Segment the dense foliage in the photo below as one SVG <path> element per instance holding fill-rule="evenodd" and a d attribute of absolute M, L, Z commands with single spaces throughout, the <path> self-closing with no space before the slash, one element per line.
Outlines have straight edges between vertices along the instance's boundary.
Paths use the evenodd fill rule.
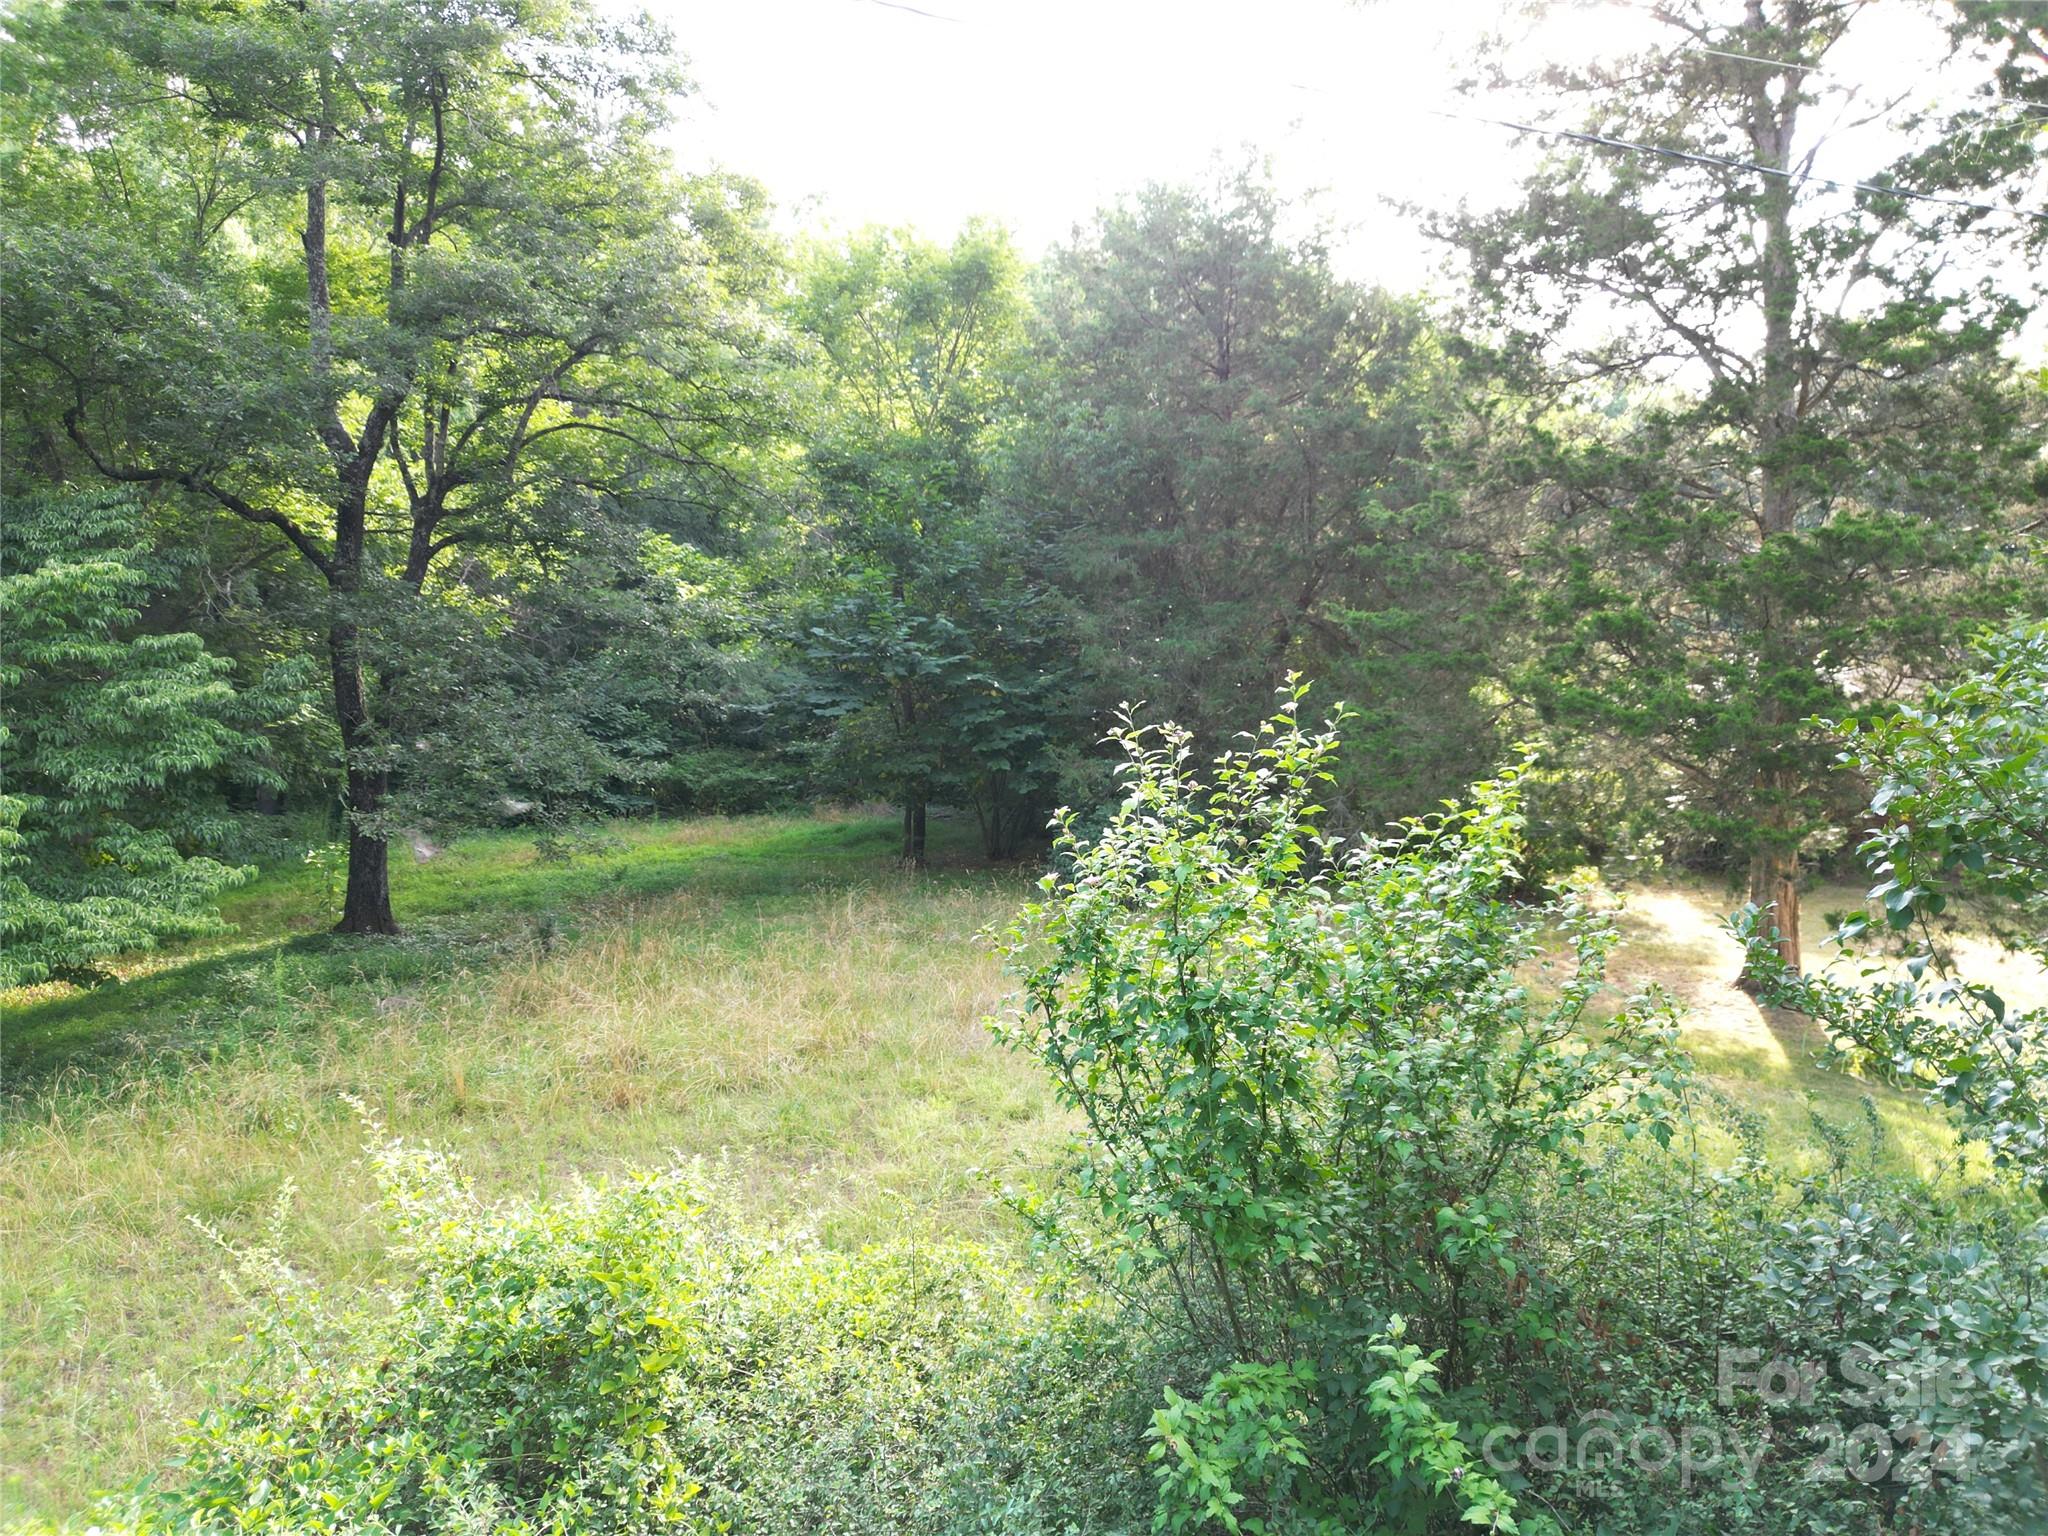
<path fill-rule="evenodd" d="M 1886 697 L 1949 665 L 1968 616 L 1988 617 L 2012 597 L 2002 529 L 2038 518 L 2039 391 L 2014 368 L 2008 346 L 2039 296 L 2037 275 L 1979 276 L 2016 261 L 2037 228 L 2038 162 L 2016 117 L 1988 98 L 1914 113 L 1906 137 L 1874 132 L 1832 61 L 1861 38 L 1865 6 L 1828 0 L 1734 7 L 1689 0 L 1653 11 L 1655 39 L 1639 52 L 1543 73 L 1545 157 L 1508 207 L 1445 224 L 1501 327 L 1501 367 L 1529 390 L 1499 483 L 1534 499 L 1524 539 L 1535 644 L 1515 673 L 1515 686 L 1561 735 L 1645 758 L 1671 817 L 1747 866 L 1750 901 L 1781 908 L 1783 958 L 1797 965 L 1801 858 L 1830 849 L 1845 804 L 1828 745 L 1800 723 L 1857 695 Z M 1853 168 L 1854 191 L 1813 171 L 1821 156 Z M 1889 194 L 1940 178 L 1934 200 Z M 1520 72 L 1506 49 L 1489 73 Z"/>
<path fill-rule="evenodd" d="M 214 772 L 224 770 L 252 781 L 268 775 L 258 741 L 259 705 L 235 690 L 230 662 L 209 653 L 197 634 L 140 632 L 136 622 L 158 589 L 139 507 L 124 492 L 102 492 L 9 499 L 0 526 L 0 617 L 8 638 L 0 673 L 0 748 L 6 759 L 0 826 L 0 987 L 52 980 L 89 983 L 106 976 L 102 963 L 163 941 L 219 931 L 212 898 L 250 871 L 217 857 L 232 840 L 232 821 L 215 792 Z"/>
<path fill-rule="evenodd" d="M 1714 1530 L 2001 1530 L 2044 1509 L 2037 1439 L 2048 1426 L 2048 1323 L 2034 1297 L 2048 1226 L 2006 1186 L 1968 1193 L 1876 1177 L 1848 1128 L 1822 1127 L 1835 1150 L 1826 1181 L 1791 1179 L 1737 1122 L 1743 1157 L 1716 1165 L 1697 1140 L 1718 1115 L 1691 1087 L 1664 999 L 1603 997 L 1612 922 L 1569 888 L 1541 907 L 1516 903 L 1517 780 L 1480 785 L 1467 804 L 1378 839 L 1334 840 L 1317 825 L 1338 741 L 1300 723 L 1298 689 L 1252 739 L 1195 776 L 1183 731 L 1124 731 L 1125 798 L 1098 834 L 1064 824 L 1054 872 L 1009 938 L 1026 1009 L 1008 1037 L 1039 1060 L 1085 1125 L 1072 1192 L 1023 1207 L 1049 1241 L 1123 1298 L 1132 1324 L 1212 1363 L 1198 1396 L 1169 1392 L 1155 1422 L 1163 1525 L 1173 1529 L 1656 1531 L 1680 1509 Z M 1742 1390 L 1743 1368 L 1763 1361 L 1795 1383 Z M 2040 1134 L 2038 1104 L 2015 1096 L 2004 1112 Z"/>
<path fill-rule="evenodd" d="M 32 6 L 9 20 L 10 111 L 6 243 L 9 417 L 51 479 L 73 473 L 182 493 L 295 558 L 302 642 L 327 668 L 350 842 L 343 929 L 391 932 L 387 866 L 393 794 L 418 781 L 472 781 L 522 757 L 521 718 L 545 707 L 549 690 L 528 686 L 510 720 L 494 700 L 457 754 L 406 752 L 422 731 L 461 720 L 436 691 L 424 718 L 402 689 L 423 668 L 464 664 L 469 616 L 490 627 L 493 587 L 562 577 L 626 496 L 682 495 L 744 444 L 751 405 L 744 294 L 759 282 L 747 189 L 679 178 L 651 143 L 681 82 L 658 32 L 608 23 L 576 5 L 378 3 L 183 7 Z"/>
<path fill-rule="evenodd" d="M 2048 1198 L 2048 1010 L 2012 1007 L 1994 986 L 1959 963 L 1941 928 L 1952 895 L 1968 895 L 2001 922 L 1996 931 L 2005 948 L 2048 961 L 2048 624 L 1983 632 L 1973 646 L 1977 669 L 1909 706 L 1864 721 L 1824 722 L 1845 744 L 1844 758 L 1876 789 L 1869 809 L 1877 824 L 1859 849 L 1877 880 L 1868 895 L 1881 923 L 1859 912 L 1838 927 L 1834 940 L 1853 958 L 1873 930 L 1910 951 L 1903 967 L 1880 945 L 1859 985 L 1794 972 L 1765 954 L 1775 915 L 1751 907 L 1737 917 L 1735 931 L 1751 945 L 1772 1001 L 1821 1020 L 1841 1060 L 1926 1089 L 1955 1112 L 2001 1167 L 2015 1171 Z"/>
<path fill-rule="evenodd" d="M 217 898 L 263 858 L 333 867 L 334 969 L 395 986 L 456 952 L 395 943 L 389 855 L 482 827 L 524 827 L 552 859 L 617 817 L 884 802 L 911 889 L 941 849 L 1046 871 L 1002 945 L 1022 993 L 997 1030 L 1075 1118 L 1071 1162 L 1012 1198 L 1036 1250 L 913 1241 L 848 1254 L 740 1222 L 677 1172 L 514 1206 L 478 1199 L 441 1158 L 395 1143 L 374 1153 L 399 1279 L 384 1302 L 319 1297 L 273 1245 L 235 1255 L 253 1338 L 171 1472 L 107 1509 L 146 1530 L 1439 1533 L 1989 1536 L 2048 1527 L 2046 1019 L 1972 972 L 1973 944 L 2048 964 L 2048 482 L 2038 330 L 2048 32 L 2024 3 L 1932 0 L 1968 97 L 1863 109 L 1851 65 L 1878 9 L 1854 0 L 1679 0 L 1630 12 L 1641 50 L 1523 77 L 1512 42 L 1475 61 L 1474 90 L 1526 92 L 1533 154 L 1507 203 L 1429 219 L 1456 265 L 1448 294 L 1398 294 L 1346 275 L 1350 248 L 1256 165 L 1117 199 L 1039 256 L 994 225 L 783 236 L 763 188 L 682 164 L 672 142 L 688 81 L 674 39 L 598 0 L 23 0 L 0 26 L 0 623 L 0 987 L 111 984 L 147 949 L 223 932 Z M 1939 1170 L 1815 1111 L 1818 1161 L 1790 1156 L 1691 1067 L 1671 997 L 1609 987 L 1620 878 L 1660 859 L 1747 882 L 1744 983 L 1759 1002 L 1820 1020 L 1828 1068 L 1924 1090 L 1959 1136 Z M 1835 937 L 1864 972 L 1804 968 L 1801 895 L 1861 857 L 1876 883 Z M 1304 674 L 1350 704 L 1307 724 Z"/>
<path fill-rule="evenodd" d="M 1353 702 L 1371 769 L 1339 786 L 1349 811 L 1372 825 L 1429 807 L 1488 770 L 1494 745 L 1487 705 L 1472 696 L 1485 668 L 1497 574 L 1458 515 L 1451 478 L 1463 408 L 1445 337 L 1416 302 L 1340 279 L 1326 233 L 1291 238 L 1285 227 L 1299 215 L 1247 170 L 1203 188 L 1154 187 L 1110 211 L 1046 263 L 1038 295 L 1040 366 L 1017 447 L 1015 496 L 1036 516 L 1052 574 L 1068 597 L 1096 717 L 1106 725 L 1120 701 L 1146 699 L 1215 750 L 1290 668 L 1317 676 Z"/>
<path fill-rule="evenodd" d="M 242 1373 L 193 1431 L 178 1484 L 121 1512 L 139 1530 L 478 1532 L 1015 1532 L 1134 1528 L 1148 1492 L 1141 1450 L 1103 1409 L 1131 1394 L 1130 1356 L 1100 1308 L 1042 1290 L 1000 1257 L 952 1242 L 835 1254 L 808 1242 L 771 1241 L 738 1233 L 687 1169 L 595 1187 L 543 1208 L 498 1208 L 476 1199 L 455 1167 L 435 1153 L 393 1142 L 372 1149 L 373 1170 L 406 1277 L 389 1308 L 339 1307 L 316 1292 L 273 1246 L 234 1252 L 232 1277 L 255 1321 Z"/>
<path fill-rule="evenodd" d="M 1611 1132 L 1668 1139 L 1677 1077 L 1668 1007 L 1653 995 L 1632 999 L 1594 1034 L 1585 1027 L 1614 929 L 1571 893 L 1544 909 L 1513 904 L 1516 802 L 1513 778 L 1479 787 L 1471 806 L 1346 846 L 1321 834 L 1314 796 L 1334 779 L 1335 729 L 1313 734 L 1297 718 L 1298 688 L 1251 746 L 1225 755 L 1198 781 L 1181 731 L 1125 732 L 1127 796 L 1098 836 L 1084 840 L 1069 819 L 1056 850 L 1063 863 L 1012 937 L 1030 1011 L 1017 1040 L 1041 1059 L 1092 1134 L 1079 1192 L 1108 1235 L 1090 1250 L 1120 1278 L 1175 1297 L 1191 1332 L 1229 1359 L 1282 1362 L 1286 1372 L 1259 1388 L 1313 1425 L 1314 1443 L 1297 1475 L 1299 1505 L 1338 1524 L 1387 1520 L 1415 1491 L 1380 1469 L 1409 1455 L 1366 1364 L 1368 1343 L 1405 1317 L 1410 1351 L 1431 1351 L 1454 1388 L 1485 1372 L 1483 1354 L 1532 1342 L 1522 1291 L 1551 1284 L 1516 1241 L 1512 1190 L 1569 1186 L 1592 1176 L 1589 1149 Z M 1553 999 L 1540 1002 L 1516 973 L 1536 960 L 1545 923 L 1564 937 L 1571 955 Z M 1210 1393 L 1233 1402 L 1248 1384 L 1226 1372 Z M 1458 1496 L 1482 1501 L 1476 1479 Z"/>
<path fill-rule="evenodd" d="M 1553 128 L 1682 146 L 1692 161 L 1560 138 L 1512 206 L 1445 224 L 1477 307 L 1434 306 L 1341 276 L 1334 237 L 1253 167 L 1115 203 L 1033 267 L 996 226 L 974 223 L 944 245 L 901 230 L 782 242 L 751 183 L 676 170 L 662 141 L 685 76 L 667 35 L 578 2 L 380 0 L 372 5 L 22 6 L 6 31 L 4 476 L 9 495 L 114 483 L 146 491 L 139 539 L 202 554 L 206 572 L 143 616 L 146 630 L 195 634 L 254 681 L 285 660 L 325 674 L 323 717 L 266 732 L 277 775 L 252 808 L 341 809 L 350 853 L 341 927 L 389 931 L 388 845 L 514 820 L 555 839 L 578 819 L 637 811 L 882 797 L 901 808 L 906 862 L 921 864 L 932 813 L 973 815 L 989 858 L 1025 853 L 1060 802 L 1097 814 L 1113 793 L 1098 741 L 1123 701 L 1150 700 L 1210 752 L 1287 670 L 1314 674 L 1353 704 L 1360 756 L 1330 793 L 1335 826 L 1375 828 L 1428 810 L 1536 737 L 1550 759 L 1531 779 L 1530 851 L 1548 867 L 1638 854 L 1749 869 L 1754 897 L 1793 911 L 1804 860 L 1832 857 L 1856 794 L 1805 719 L 1952 672 L 1960 618 L 2038 606 L 2040 387 L 2011 357 L 2035 295 L 2010 262 L 2028 221 L 1802 180 L 1831 61 L 1861 9 L 1825 3 L 1672 12 L 1673 43 L 1630 65 L 1658 91 L 1622 92 L 1601 68 L 1544 80 Z M 1996 207 L 2028 186 L 2037 147 L 2013 126 L 2039 84 L 2030 24 L 1996 5 L 1957 14 L 1956 49 L 1984 73 L 1986 102 L 1906 118 L 1882 172 Z M 217 813 L 252 801 L 216 773 Z"/>

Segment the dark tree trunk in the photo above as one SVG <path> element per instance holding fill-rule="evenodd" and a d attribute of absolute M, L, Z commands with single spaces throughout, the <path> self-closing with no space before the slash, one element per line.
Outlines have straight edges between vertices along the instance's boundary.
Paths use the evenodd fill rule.
<path fill-rule="evenodd" d="M 388 936 L 400 932 L 390 909 L 388 843 L 363 833 L 351 824 L 343 915 L 333 930 L 337 933 Z M 353 803 L 359 791 L 358 775 L 350 774 L 350 798 Z"/>
<path fill-rule="evenodd" d="M 1006 862 L 1015 858 L 1022 841 L 1025 819 L 1025 808 L 1010 791 L 1006 774 L 995 771 L 983 778 L 975 802 L 985 856 L 991 861 Z"/>
<path fill-rule="evenodd" d="M 382 805 L 389 786 L 387 772 L 365 766 L 360 755 L 369 745 L 369 716 L 355 625 L 339 619 L 332 625 L 328 636 L 334 700 L 347 774 L 348 864 L 343 914 L 334 931 L 348 934 L 390 935 L 398 932 L 390 902 L 387 843 L 366 829 Z"/>

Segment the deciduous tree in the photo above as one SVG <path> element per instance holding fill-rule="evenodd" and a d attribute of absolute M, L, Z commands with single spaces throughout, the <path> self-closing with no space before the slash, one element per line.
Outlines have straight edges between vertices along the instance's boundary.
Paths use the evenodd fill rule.
<path fill-rule="evenodd" d="M 266 0 L 223 6 L 38 6 L 10 20 L 9 75 L 24 84 L 8 176 L 37 217 L 13 224 L 6 240 L 10 406 L 33 418 L 52 473 L 85 471 L 118 483 L 175 488 L 288 542 L 325 589 L 322 635 L 347 784 L 350 860 L 341 930 L 393 932 L 385 852 L 396 755 L 372 627 L 394 597 L 435 595 L 448 557 L 573 544 L 579 507 L 617 492 L 638 465 L 714 475 L 752 401 L 743 361 L 752 343 L 733 289 L 760 276 L 749 256 L 722 263 L 719 252 L 752 239 L 744 191 L 677 179 L 654 140 L 679 81 L 665 38 L 642 24 L 613 24 L 589 6 L 524 0 Z"/>
<path fill-rule="evenodd" d="M 136 624 L 156 585 L 138 508 L 127 493 L 102 491 L 8 499 L 0 523 L 0 616 L 8 641 L 0 672 L 0 752 L 5 756 L 5 789 L 0 794 L 0 988 L 54 980 L 86 985 L 105 977 L 105 960 L 168 940 L 221 930 L 214 898 L 249 872 L 220 857 L 230 829 L 213 774 L 234 767 L 249 781 L 264 775 L 254 702 L 237 695 L 228 661 L 210 654 L 193 633 L 150 633 Z"/>

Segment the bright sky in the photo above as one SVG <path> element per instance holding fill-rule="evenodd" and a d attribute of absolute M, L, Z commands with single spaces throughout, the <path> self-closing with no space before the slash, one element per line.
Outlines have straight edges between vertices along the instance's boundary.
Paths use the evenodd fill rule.
<path fill-rule="evenodd" d="M 1516 136 L 1497 127 L 1427 115 L 1432 105 L 1516 117 L 1513 101 L 1482 104 L 1452 96 L 1476 36 L 1503 14 L 1494 0 L 1234 0 L 640 0 L 673 26 L 699 87 L 675 139 L 685 163 L 717 162 L 765 182 L 789 226 L 907 224 L 940 238 L 977 213 L 999 219 L 1034 256 L 1103 204 L 1150 181 L 1200 178 L 1219 152 L 1236 161 L 1248 145 L 1271 158 L 1277 182 L 1289 192 L 1320 191 L 1322 211 L 1347 231 L 1338 256 L 1347 274 L 1403 288 L 1424 285 L 1439 259 L 1383 199 L 1488 203 L 1507 194 L 1517 160 Z M 1926 80 L 1940 41 L 1918 8 L 1893 1 L 1861 20 L 1840 54 L 1843 76 L 1906 85 Z M 1531 62 L 1625 46 L 1655 29 L 1629 0 L 1594 0 L 1563 12 L 1526 45 Z M 1870 166 L 1862 156 L 1832 167 L 1845 174 Z"/>

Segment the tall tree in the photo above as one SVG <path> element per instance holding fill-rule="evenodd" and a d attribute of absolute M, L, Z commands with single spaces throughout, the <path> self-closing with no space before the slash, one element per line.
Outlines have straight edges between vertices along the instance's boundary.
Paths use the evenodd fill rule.
<path fill-rule="evenodd" d="M 378 652 L 376 626 L 395 600 L 433 594 L 446 557 L 573 543 L 582 511 L 619 488 L 624 460 L 712 472 L 750 398 L 732 275 L 752 281 L 750 267 L 717 259 L 745 231 L 732 193 L 677 181 L 653 140 L 679 81 L 663 36 L 643 24 L 613 25 L 588 5 L 523 0 L 254 0 L 209 7 L 37 6 L 9 20 L 9 77 L 24 83 L 6 176 L 38 214 L 6 235 L 8 401 L 56 474 L 78 469 L 124 484 L 175 488 L 288 542 L 325 592 L 320 623 L 346 777 L 350 856 L 341 931 L 394 932 L 386 858 L 396 722 L 379 712 L 379 681 L 410 666 L 400 647 Z"/>
<path fill-rule="evenodd" d="M 1747 863 L 1750 900 L 1774 912 L 1784 960 L 1797 966 L 1801 850 L 1830 824 L 1833 749 L 1799 722 L 1854 695 L 1887 696 L 1940 666 L 1961 632 L 1960 613 L 2013 598 L 1980 578 L 2038 446 L 2038 407 L 2003 357 L 2035 294 L 2010 257 L 2036 229 L 2037 154 L 1990 99 L 1932 113 L 1869 97 L 1833 71 L 1839 45 L 1870 8 L 1856 0 L 1675 0 L 1647 12 L 1656 37 L 1628 57 L 1546 72 L 1548 153 L 1505 210 L 1444 223 L 1507 332 L 1507 351 L 1549 366 L 1542 402 L 1521 448 L 1545 496 L 1524 568 L 1540 575 L 1541 648 L 1521 682 L 1550 718 L 1647 747 L 1695 822 Z"/>
<path fill-rule="evenodd" d="M 1019 495 L 1036 509 L 1051 569 L 1074 603 L 1102 720 L 1123 700 L 1144 699 L 1215 750 L 1290 668 L 1312 673 L 1360 710 L 1361 771 L 1346 777 L 1350 803 L 1369 816 L 1421 811 L 1485 770 L 1495 742 L 1471 691 L 1485 662 L 1477 622 L 1487 603 L 1488 573 L 1454 546 L 1461 533 L 1429 462 L 1437 437 L 1454 423 L 1454 369 L 1418 305 L 1341 280 L 1322 236 L 1289 234 L 1301 216 L 1249 171 L 1207 187 L 1155 187 L 1100 215 L 1091 231 L 1049 259 L 1039 294 L 1043 364 L 1029 407 Z"/>
<path fill-rule="evenodd" d="M 820 353 L 821 401 L 810 453 L 830 577 L 810 624 L 808 653 L 821 678 L 816 707 L 834 721 L 838 757 L 857 779 L 887 788 L 903 807 L 903 858 L 915 868 L 925 860 L 927 806 L 944 793 L 972 800 L 981 814 L 987 852 L 1000 857 L 1015 851 L 1022 810 L 1042 781 L 1060 695 L 1055 637 L 1045 621 L 1040 586 L 1011 525 L 990 502 L 987 447 L 1022 346 L 1022 265 L 1001 232 L 971 225 L 948 248 L 881 230 L 811 252 L 794 314 Z"/>

